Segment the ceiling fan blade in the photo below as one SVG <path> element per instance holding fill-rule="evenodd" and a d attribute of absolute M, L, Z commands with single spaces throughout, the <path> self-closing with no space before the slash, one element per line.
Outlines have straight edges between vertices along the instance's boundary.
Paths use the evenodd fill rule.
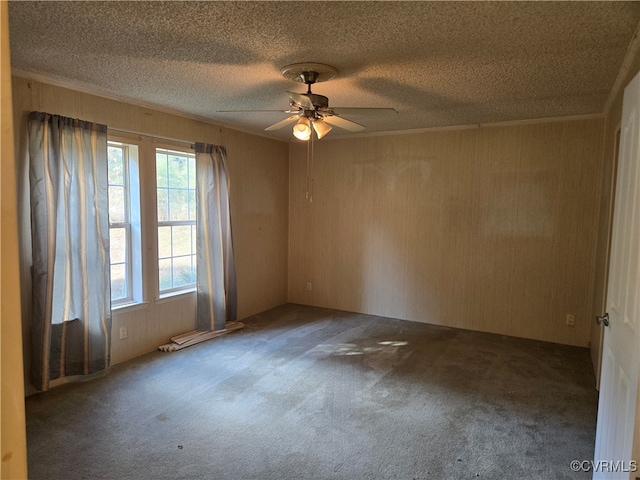
<path fill-rule="evenodd" d="M 348 107 L 332 107 L 329 109 L 338 114 L 344 114 L 348 115 L 357 114 L 397 114 L 398 112 L 393 108 L 386 108 Z"/>
<path fill-rule="evenodd" d="M 231 113 L 262 112 L 270 112 L 289 113 L 296 113 L 296 112 L 289 110 L 218 110 L 217 113 Z"/>
<path fill-rule="evenodd" d="M 313 103 L 309 97 L 305 94 L 301 94 L 293 92 L 287 92 L 289 95 L 291 100 L 298 104 L 302 107 L 308 109 L 314 109 Z"/>
<path fill-rule="evenodd" d="M 294 115 L 292 116 L 287 118 L 277 123 L 266 128 L 265 131 L 270 131 L 279 129 L 297 120 L 298 120 L 299 116 L 298 115 Z"/>
<path fill-rule="evenodd" d="M 356 132 L 364 130 L 366 127 L 355 122 L 342 118 L 338 116 L 324 116 L 323 118 L 325 122 L 352 132 Z"/>

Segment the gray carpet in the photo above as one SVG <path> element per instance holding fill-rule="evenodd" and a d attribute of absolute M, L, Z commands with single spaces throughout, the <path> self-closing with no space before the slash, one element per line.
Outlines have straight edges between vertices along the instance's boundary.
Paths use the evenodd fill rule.
<path fill-rule="evenodd" d="M 380 479 L 560 479 L 591 478 L 588 472 L 571 472 L 570 461 L 593 458 L 597 398 L 588 350 L 392 319 L 286 304 L 246 320 L 247 328 L 175 353 L 156 352 L 112 368 L 107 375 L 92 381 L 68 385 L 27 398 L 28 467 L 31 479 L 227 479 L 231 480 Z"/>

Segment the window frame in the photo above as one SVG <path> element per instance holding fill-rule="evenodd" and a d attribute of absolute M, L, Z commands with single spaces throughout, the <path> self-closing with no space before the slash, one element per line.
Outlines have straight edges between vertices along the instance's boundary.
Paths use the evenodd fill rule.
<path fill-rule="evenodd" d="M 197 255 L 195 243 L 195 236 L 197 232 L 197 215 L 195 203 L 196 202 L 195 167 L 196 156 L 192 148 L 173 145 L 154 145 L 154 151 L 155 175 L 156 209 L 155 213 L 157 246 L 156 259 L 157 272 L 156 285 L 159 299 L 196 291 L 197 286 Z M 173 243 L 170 239 L 171 256 L 160 257 L 160 228 L 169 227 L 172 235 L 174 227 L 191 226 L 191 246 L 190 253 L 182 255 L 173 255 Z M 171 190 L 194 190 L 193 219 L 183 220 L 170 220 L 170 211 L 169 194 Z M 189 188 L 190 168 L 191 163 L 187 162 L 187 187 L 171 188 L 169 184 L 169 178 L 168 157 L 173 153 L 193 160 L 193 170 L 194 183 L 193 188 Z M 193 272 L 193 282 L 189 284 L 174 286 L 174 277 L 173 262 L 175 258 L 183 258 L 191 256 L 191 268 Z M 167 185 L 160 186 L 158 180 L 158 153 L 167 154 Z M 161 288 L 161 272 L 160 261 L 171 259 L 171 273 L 170 277 L 172 286 L 168 288 Z M 167 220 L 160 220 L 159 209 L 160 205 L 158 192 L 165 189 L 167 193 Z M 190 210 L 187 206 L 188 217 Z"/>
<path fill-rule="evenodd" d="M 142 257 L 142 234 L 140 192 L 140 146 L 128 139 L 121 139 L 116 136 L 109 135 L 107 140 L 108 146 L 121 148 L 123 153 L 123 184 L 118 186 L 122 186 L 124 190 L 124 222 L 112 222 L 109 217 L 109 229 L 116 228 L 124 228 L 126 237 L 125 252 L 126 296 L 111 301 L 112 308 L 118 308 L 143 302 Z M 109 257 L 110 269 L 113 264 Z M 108 187 L 115 185 L 109 182 Z"/>

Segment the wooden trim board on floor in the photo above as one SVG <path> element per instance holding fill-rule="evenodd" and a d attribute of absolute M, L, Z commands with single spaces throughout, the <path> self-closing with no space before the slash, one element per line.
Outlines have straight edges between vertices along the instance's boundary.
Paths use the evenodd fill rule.
<path fill-rule="evenodd" d="M 239 329 L 244 328 L 244 324 L 240 322 L 228 322 L 225 329 L 207 332 L 194 330 L 171 338 L 171 343 L 159 346 L 159 350 L 168 352 L 175 351 L 185 348 Z"/>

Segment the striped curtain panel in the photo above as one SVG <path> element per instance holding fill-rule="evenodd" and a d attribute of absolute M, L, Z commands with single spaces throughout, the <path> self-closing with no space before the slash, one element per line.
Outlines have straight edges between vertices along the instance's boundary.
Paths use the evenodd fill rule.
<path fill-rule="evenodd" d="M 226 164 L 226 148 L 197 142 L 195 146 L 197 188 L 196 192 L 197 220 L 197 311 L 196 328 L 200 331 L 216 331 L 225 329 L 226 322 L 235 321 L 237 312 L 237 301 L 236 284 L 229 202 L 229 181 Z"/>
<path fill-rule="evenodd" d="M 31 112 L 29 119 L 29 168 L 32 244 L 32 306 L 31 325 L 32 351 L 31 374 L 33 385 L 40 390 L 47 390 L 54 380 L 77 375 L 87 375 L 104 369 L 109 366 L 111 324 L 108 219 L 108 199 L 107 130 L 106 126 L 39 112 Z"/>

